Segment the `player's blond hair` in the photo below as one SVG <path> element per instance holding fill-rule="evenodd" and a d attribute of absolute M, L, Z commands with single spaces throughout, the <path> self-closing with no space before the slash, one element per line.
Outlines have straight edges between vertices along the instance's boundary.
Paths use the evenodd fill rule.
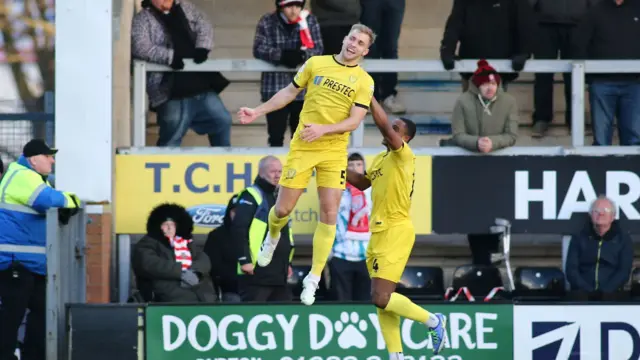
<path fill-rule="evenodd" d="M 350 33 L 357 31 L 361 33 L 363 33 L 369 36 L 370 38 L 370 42 L 369 46 L 373 45 L 377 37 L 377 36 L 373 30 L 369 27 L 363 24 L 359 23 L 355 24 L 354 24 L 349 32 Z"/>

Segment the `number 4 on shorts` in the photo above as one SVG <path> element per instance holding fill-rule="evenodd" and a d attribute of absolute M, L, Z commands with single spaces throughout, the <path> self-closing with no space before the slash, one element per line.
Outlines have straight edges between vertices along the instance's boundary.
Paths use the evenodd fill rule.
<path fill-rule="evenodd" d="M 377 272 L 379 269 L 379 267 L 377 259 L 374 259 L 373 262 L 372 268 L 374 272 Z"/>

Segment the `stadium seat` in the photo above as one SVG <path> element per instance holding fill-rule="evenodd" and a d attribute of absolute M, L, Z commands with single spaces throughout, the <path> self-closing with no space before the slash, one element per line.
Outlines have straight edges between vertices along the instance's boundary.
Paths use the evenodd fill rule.
<path fill-rule="evenodd" d="M 403 273 L 401 280 L 397 283 L 397 292 L 398 292 L 416 301 L 442 300 L 445 296 L 443 269 L 439 267 L 407 266 Z"/>
<path fill-rule="evenodd" d="M 309 272 L 311 270 L 311 266 L 303 265 L 292 265 L 293 273 L 291 277 L 288 281 L 292 291 L 293 295 L 294 301 L 299 301 L 302 290 L 302 282 L 304 278 Z M 316 292 L 316 301 L 325 301 L 329 300 L 329 293 L 326 281 L 327 280 L 322 277 L 318 288 Z"/>
<path fill-rule="evenodd" d="M 632 271 L 631 278 L 631 290 L 630 288 L 631 298 L 634 300 L 640 300 L 640 268 L 636 268 Z"/>
<path fill-rule="evenodd" d="M 449 298 L 457 293 L 461 288 L 466 288 L 475 299 L 475 301 L 483 301 L 486 296 L 490 294 L 492 290 L 503 286 L 502 278 L 499 269 L 493 266 L 485 266 L 463 265 L 454 270 L 452 285 L 448 292 L 449 294 L 454 293 Z M 456 301 L 469 301 L 463 292 L 458 296 Z M 495 300 L 501 299 L 505 293 L 501 292 L 498 296 L 494 297 Z"/>
<path fill-rule="evenodd" d="M 557 301 L 562 299 L 565 295 L 565 278 L 564 274 L 559 268 L 551 267 L 521 267 L 515 270 L 515 292 L 514 297 L 523 300 L 546 301 Z"/>

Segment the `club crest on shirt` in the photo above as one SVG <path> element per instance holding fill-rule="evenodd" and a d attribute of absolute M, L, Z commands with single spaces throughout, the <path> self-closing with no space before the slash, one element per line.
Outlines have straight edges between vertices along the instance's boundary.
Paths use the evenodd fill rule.
<path fill-rule="evenodd" d="M 351 75 L 349 78 L 349 80 L 351 83 L 355 83 L 358 79 L 355 75 Z"/>

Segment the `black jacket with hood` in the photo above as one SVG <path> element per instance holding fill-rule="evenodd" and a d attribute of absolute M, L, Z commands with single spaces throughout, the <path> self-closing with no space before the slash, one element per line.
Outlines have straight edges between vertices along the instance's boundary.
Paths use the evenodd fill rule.
<path fill-rule="evenodd" d="M 617 221 L 614 221 L 610 230 L 602 236 L 596 233 L 590 220 L 583 230 L 578 234 L 572 236 L 567 256 L 565 272 L 572 290 L 579 290 L 591 292 L 596 291 L 611 293 L 623 287 L 629 281 L 633 260 L 633 245 L 630 236 L 622 231 Z"/>
<path fill-rule="evenodd" d="M 153 209 L 147 220 L 147 233 L 135 246 L 133 254 L 132 264 L 140 292 L 144 294 L 153 294 L 153 302 L 214 302 L 216 297 L 209 276 L 211 265 L 209 258 L 192 243 L 188 245 L 192 258 L 192 264 L 191 269 L 200 277 L 200 284 L 185 289 L 181 284 L 182 265 L 176 261 L 175 253 L 168 240 L 161 231 L 161 224 L 171 218 L 176 224 L 176 235 L 186 239 L 192 239 L 193 221 L 184 207 L 176 204 L 162 204 Z"/>
<path fill-rule="evenodd" d="M 450 59 L 454 58 L 467 59 L 512 59 L 518 56 L 524 56 L 528 58 L 532 51 L 534 32 L 536 27 L 531 6 L 526 0 L 454 0 L 453 8 L 446 23 L 440 50 L 441 59 Z M 511 81 L 517 78 L 518 73 L 505 73 L 500 75 L 504 81 Z M 467 79 L 473 75 L 465 73 L 460 75 Z M 455 53 L 459 42 L 458 57 Z"/>

